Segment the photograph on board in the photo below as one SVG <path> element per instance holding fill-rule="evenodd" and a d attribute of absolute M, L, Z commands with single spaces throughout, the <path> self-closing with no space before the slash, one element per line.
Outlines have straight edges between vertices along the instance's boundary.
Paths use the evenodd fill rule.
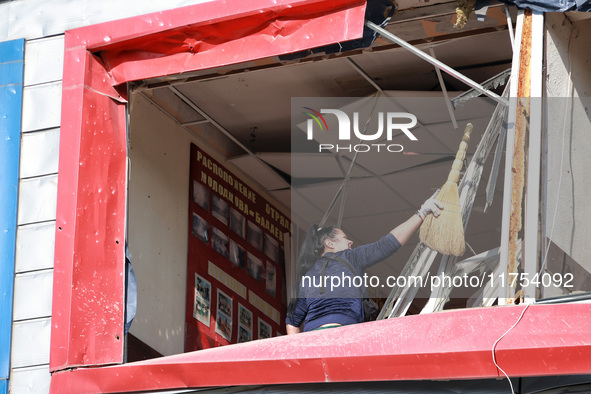
<path fill-rule="evenodd" d="M 217 333 L 227 340 L 231 342 L 232 330 L 232 319 L 228 316 L 218 311 L 216 322 L 216 327 L 215 332 Z"/>
<path fill-rule="evenodd" d="M 262 261 L 250 253 L 247 253 L 247 270 L 250 276 L 257 280 L 257 281 L 261 282 L 263 278 L 263 266 Z"/>
<path fill-rule="evenodd" d="M 270 325 L 259 318 L 258 321 L 258 339 L 271 338 L 272 334 L 271 327 Z"/>
<path fill-rule="evenodd" d="M 247 240 L 250 245 L 254 247 L 258 250 L 262 250 L 263 242 L 263 236 L 261 228 L 252 222 L 248 220 L 247 236 Z"/>
<path fill-rule="evenodd" d="M 202 277 L 196 273 L 195 276 L 195 296 L 194 301 L 193 316 L 199 321 L 209 327 L 210 326 L 211 306 L 211 286 L 210 282 L 206 280 Z"/>
<path fill-rule="evenodd" d="M 210 208 L 210 192 L 208 188 L 204 185 L 193 179 L 193 199 L 200 207 L 209 212 Z"/>
<path fill-rule="evenodd" d="M 237 342 L 239 343 L 248 342 L 252 340 L 252 331 L 248 330 L 244 327 L 243 326 L 239 326 L 238 331 L 238 338 Z"/>
<path fill-rule="evenodd" d="M 229 207 L 226 201 L 219 196 L 213 193 L 212 200 L 212 214 L 225 225 L 228 225 Z"/>
<path fill-rule="evenodd" d="M 253 325 L 253 316 L 252 312 L 239 303 L 239 324 L 243 326 L 249 330 L 252 331 Z"/>
<path fill-rule="evenodd" d="M 235 265 L 241 268 L 245 268 L 246 256 L 246 252 L 244 248 L 239 245 L 233 240 L 231 238 L 229 246 L 229 260 Z"/>
<path fill-rule="evenodd" d="M 204 219 L 200 216 L 193 212 L 192 217 L 192 234 L 205 243 L 209 243 L 209 223 Z"/>
<path fill-rule="evenodd" d="M 230 226 L 231 230 L 240 236 L 241 238 L 245 238 L 246 219 L 243 215 L 233 208 L 230 208 Z"/>
<path fill-rule="evenodd" d="M 215 250 L 223 256 L 227 258 L 228 256 L 228 236 L 221 230 L 215 227 L 212 227 L 212 245 Z"/>
<path fill-rule="evenodd" d="M 276 263 L 278 262 L 279 252 L 279 245 L 278 241 L 268 234 L 264 234 L 264 252 L 266 256 Z"/>
<path fill-rule="evenodd" d="M 222 291 L 218 288 L 218 310 L 227 315 L 230 316 L 232 315 L 232 299 Z"/>
<path fill-rule="evenodd" d="M 266 263 L 265 275 L 266 279 L 265 288 L 267 293 L 273 297 L 277 296 L 276 295 L 276 270 L 275 265 L 268 261 Z"/>
<path fill-rule="evenodd" d="M 219 289 L 217 291 L 217 300 L 216 327 L 215 331 L 230 342 L 232 334 L 232 301 L 231 297 Z"/>

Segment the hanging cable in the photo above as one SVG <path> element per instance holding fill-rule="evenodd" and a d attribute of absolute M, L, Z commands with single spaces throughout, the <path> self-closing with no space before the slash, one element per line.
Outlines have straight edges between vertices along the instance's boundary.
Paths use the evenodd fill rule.
<path fill-rule="evenodd" d="M 521 313 L 517 321 L 502 335 L 497 339 L 493 345 L 492 350 L 492 356 L 494 365 L 499 369 L 508 380 L 512 394 L 515 394 L 514 388 L 510 378 L 506 372 L 499 366 L 496 360 L 496 355 L 495 350 L 497 345 L 509 332 L 515 328 L 522 319 L 526 311 L 531 304 L 527 304 Z"/>

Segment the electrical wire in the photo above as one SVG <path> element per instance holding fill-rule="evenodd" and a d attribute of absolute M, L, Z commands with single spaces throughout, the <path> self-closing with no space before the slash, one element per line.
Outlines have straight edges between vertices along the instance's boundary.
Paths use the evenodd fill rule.
<path fill-rule="evenodd" d="M 507 379 L 510 385 L 511 391 L 512 394 L 515 394 L 514 388 L 510 378 L 506 372 L 497 364 L 496 358 L 495 349 L 497 345 L 509 332 L 515 328 L 522 319 L 526 311 L 531 304 L 527 304 L 521 313 L 517 321 L 502 335 L 497 339 L 493 345 L 492 350 L 492 356 L 494 365 L 500 370 Z"/>

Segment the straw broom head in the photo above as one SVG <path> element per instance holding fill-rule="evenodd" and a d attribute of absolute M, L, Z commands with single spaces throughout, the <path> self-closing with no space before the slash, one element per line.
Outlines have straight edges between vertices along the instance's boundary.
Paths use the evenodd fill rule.
<path fill-rule="evenodd" d="M 436 217 L 432 214 L 427 215 L 420 229 L 419 235 L 420 241 L 426 245 L 431 249 L 443 254 L 448 255 L 461 256 L 465 251 L 465 242 L 464 233 L 458 188 L 458 184 L 460 173 L 466 154 L 467 147 L 473 127 L 471 123 L 468 123 L 465 129 L 464 134 L 447 180 L 435 198 L 444 206 L 438 217 Z"/>

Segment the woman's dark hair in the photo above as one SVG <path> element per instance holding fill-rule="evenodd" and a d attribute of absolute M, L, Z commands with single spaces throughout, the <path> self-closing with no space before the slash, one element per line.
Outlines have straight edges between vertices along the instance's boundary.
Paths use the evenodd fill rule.
<path fill-rule="evenodd" d="M 298 280 L 310 270 L 314 264 L 323 253 L 324 251 L 324 241 L 327 239 L 333 239 L 336 235 L 336 227 L 332 226 L 320 228 L 315 224 L 310 227 L 304 240 L 297 263 L 298 265 Z"/>
<path fill-rule="evenodd" d="M 297 275 L 297 279 L 294 285 L 293 297 L 288 307 L 287 315 L 292 316 L 299 294 L 299 285 L 303 276 L 312 268 L 315 263 L 322 255 L 324 251 L 324 240 L 335 238 L 337 228 L 334 226 L 330 226 L 321 228 L 315 224 L 309 228 L 301 248 L 300 254 L 297 261 L 298 266 Z"/>

